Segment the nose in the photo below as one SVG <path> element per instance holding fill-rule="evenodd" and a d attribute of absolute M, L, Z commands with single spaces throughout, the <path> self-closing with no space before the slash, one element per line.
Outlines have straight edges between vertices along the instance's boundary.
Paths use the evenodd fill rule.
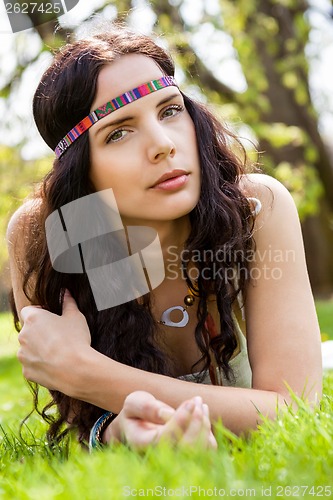
<path fill-rule="evenodd" d="M 147 151 L 148 157 L 151 163 L 157 163 L 169 157 L 173 158 L 176 153 L 176 148 L 174 142 L 163 125 L 155 125 L 155 126 L 147 132 Z"/>

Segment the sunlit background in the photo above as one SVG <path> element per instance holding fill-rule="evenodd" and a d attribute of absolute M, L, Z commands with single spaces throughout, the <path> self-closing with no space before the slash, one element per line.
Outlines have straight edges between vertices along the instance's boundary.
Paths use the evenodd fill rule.
<path fill-rule="evenodd" d="M 32 96 L 42 73 L 51 61 L 51 49 L 62 45 L 68 33 L 74 36 L 82 36 L 91 29 L 91 15 L 110 20 L 120 18 L 139 31 L 163 36 L 160 42 L 169 47 L 175 57 L 177 65 L 177 78 L 182 88 L 191 95 L 212 105 L 217 115 L 223 119 L 241 136 L 253 162 L 258 161 L 253 145 L 261 152 L 259 161 L 263 170 L 283 182 L 293 194 L 301 218 L 311 283 L 317 297 L 330 297 L 333 292 L 333 149 L 331 134 L 333 126 L 333 31 L 332 2 L 328 0 L 295 1 L 257 0 L 122 0 L 117 1 L 80 0 L 77 6 L 54 22 L 12 34 L 3 3 L 0 3 L 0 175 L 0 230 L 2 243 L 0 250 L 0 283 L 1 309 L 7 308 L 6 296 L 9 288 L 7 254 L 4 239 L 5 229 L 10 215 L 29 192 L 32 185 L 51 167 L 53 154 L 40 138 L 34 124 L 31 111 Z"/>
<path fill-rule="evenodd" d="M 165 497 L 187 495 L 189 484 L 198 488 L 192 497 L 212 496 L 213 484 L 224 497 L 238 491 L 238 496 L 301 496 L 305 498 L 332 496 L 333 444 L 333 310 L 333 120 L 333 35 L 332 0 L 89 0 L 82 0 L 67 14 L 56 20 L 12 35 L 4 4 L 0 1 L 0 432 L 0 499 L 89 500 L 99 498 L 124 499 L 124 490 L 134 492 L 132 496 L 152 496 L 156 484 L 168 488 Z M 227 429 L 218 429 L 219 449 L 215 453 L 196 447 L 182 450 L 157 447 L 146 454 L 134 453 L 125 446 L 116 446 L 93 455 L 80 450 L 74 438 L 69 446 L 49 446 L 45 438 L 46 424 L 35 412 L 23 428 L 24 441 L 19 432 L 20 423 L 32 409 L 32 396 L 22 377 L 22 369 L 17 358 L 18 342 L 7 300 L 10 285 L 5 235 L 10 216 L 51 166 L 54 155 L 38 136 L 32 117 L 31 106 L 33 93 L 43 72 L 52 59 L 51 49 L 62 46 L 67 36 L 82 36 L 91 29 L 91 14 L 110 20 L 120 18 L 141 32 L 157 34 L 159 41 L 171 50 L 176 60 L 178 81 L 184 91 L 205 102 L 240 135 L 252 163 L 259 162 L 263 171 L 279 179 L 292 193 L 301 218 L 308 265 L 323 341 L 324 397 L 314 412 L 302 403 L 298 411 L 291 407 L 280 414 L 275 422 L 263 422 L 259 431 L 243 437 L 234 435 Z M 50 399 L 46 389 L 42 394 L 42 406 Z"/>

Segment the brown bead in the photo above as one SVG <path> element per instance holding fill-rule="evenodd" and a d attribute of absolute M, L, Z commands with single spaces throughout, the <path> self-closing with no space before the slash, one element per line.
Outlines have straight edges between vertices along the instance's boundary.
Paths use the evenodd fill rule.
<path fill-rule="evenodd" d="M 191 295 L 187 295 L 184 297 L 184 301 L 185 305 L 189 307 L 193 305 L 194 304 L 194 300 L 195 300 L 193 296 Z"/>

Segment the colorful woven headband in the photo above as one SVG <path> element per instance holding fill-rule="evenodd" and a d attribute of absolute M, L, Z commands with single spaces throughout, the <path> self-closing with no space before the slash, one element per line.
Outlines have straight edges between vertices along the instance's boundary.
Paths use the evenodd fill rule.
<path fill-rule="evenodd" d="M 171 76 L 164 76 L 162 78 L 145 83 L 136 88 L 132 89 L 106 103 L 89 114 L 67 133 L 65 137 L 60 141 L 55 149 L 55 153 L 58 158 L 69 148 L 71 144 L 94 124 L 101 119 L 120 108 L 149 94 L 169 86 L 177 86 L 175 79 Z"/>

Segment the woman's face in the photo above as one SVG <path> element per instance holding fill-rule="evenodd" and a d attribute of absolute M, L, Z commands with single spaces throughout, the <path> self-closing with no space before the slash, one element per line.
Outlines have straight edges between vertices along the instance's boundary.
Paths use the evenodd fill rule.
<path fill-rule="evenodd" d="M 200 169 L 194 125 L 184 105 L 183 99 L 177 87 L 172 86 L 161 89 L 119 109 L 95 124 L 89 129 L 90 158 L 91 166 L 90 177 L 97 191 L 112 188 L 119 210 L 124 222 L 137 224 L 150 222 L 173 220 L 188 214 L 198 202 L 200 191 Z M 153 60 L 141 54 L 129 54 L 119 58 L 111 64 L 104 67 L 99 74 L 95 99 L 92 105 L 91 111 L 125 92 L 151 80 L 158 79 L 164 75 Z M 163 182 L 159 181 L 166 173 L 171 178 Z"/>

